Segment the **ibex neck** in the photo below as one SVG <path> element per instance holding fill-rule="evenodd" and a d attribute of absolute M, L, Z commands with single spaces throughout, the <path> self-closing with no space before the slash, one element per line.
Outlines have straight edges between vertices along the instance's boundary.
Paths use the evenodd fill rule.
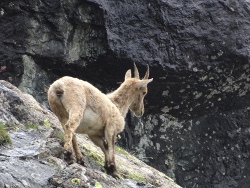
<path fill-rule="evenodd" d="M 132 100 L 132 96 L 130 96 L 134 93 L 132 93 L 131 84 L 125 84 L 123 83 L 118 89 L 111 93 L 107 95 L 110 100 L 116 105 L 123 117 L 125 117 L 127 113 Z"/>

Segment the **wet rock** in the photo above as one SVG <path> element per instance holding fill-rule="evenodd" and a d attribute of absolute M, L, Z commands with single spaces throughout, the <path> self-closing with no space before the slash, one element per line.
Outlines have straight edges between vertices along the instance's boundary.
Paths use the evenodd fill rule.
<path fill-rule="evenodd" d="M 11 157 L 4 161 L 1 161 L 0 175 L 3 187 L 18 187 L 22 188 L 31 187 L 44 187 L 48 185 L 48 178 L 55 174 L 56 170 L 48 165 L 41 164 L 39 161 L 35 160 L 19 160 L 21 159 Z"/>
<path fill-rule="evenodd" d="M 138 188 L 142 187 L 147 188 L 154 188 L 155 186 L 148 184 L 135 182 L 135 181 L 127 179 L 126 178 L 123 182 L 124 185 L 126 185 L 131 188 Z"/>

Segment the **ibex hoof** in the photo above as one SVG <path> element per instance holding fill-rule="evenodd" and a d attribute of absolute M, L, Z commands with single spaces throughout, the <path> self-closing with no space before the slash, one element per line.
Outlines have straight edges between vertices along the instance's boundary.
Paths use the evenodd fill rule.
<path fill-rule="evenodd" d="M 72 155 L 72 151 L 70 150 L 65 150 L 64 153 L 65 156 L 69 156 Z"/>
<path fill-rule="evenodd" d="M 110 175 L 116 179 L 121 179 L 121 178 L 118 172 L 116 171 L 115 171 L 111 174 Z"/>
<path fill-rule="evenodd" d="M 73 152 L 70 150 L 65 150 L 64 153 L 64 158 L 65 160 L 69 165 L 74 163 L 74 159 Z"/>
<path fill-rule="evenodd" d="M 117 170 L 116 171 L 116 167 L 113 165 L 108 165 L 110 166 L 105 165 L 104 167 L 105 167 L 107 174 L 108 174 L 115 178 L 116 179 L 121 179 L 121 178 Z"/>
<path fill-rule="evenodd" d="M 77 163 L 81 165 L 86 167 L 85 163 L 83 158 L 79 158 L 78 160 L 77 158 Z"/>

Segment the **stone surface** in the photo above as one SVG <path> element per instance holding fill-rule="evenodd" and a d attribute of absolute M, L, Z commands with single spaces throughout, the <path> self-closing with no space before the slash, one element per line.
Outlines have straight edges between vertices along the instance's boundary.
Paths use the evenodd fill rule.
<path fill-rule="evenodd" d="M 0 79 L 8 80 L 34 96 L 41 103 L 47 106 L 44 88 L 57 78 L 63 75 L 70 75 L 89 81 L 104 92 L 108 92 L 116 88 L 123 79 L 125 71 L 132 67 L 132 63 L 136 62 L 141 74 L 145 71 L 146 64 L 150 65 L 151 75 L 154 79 L 153 83 L 149 85 L 149 91 L 145 103 L 146 114 L 141 120 L 128 115 L 126 129 L 120 136 L 124 139 L 118 142 L 133 151 L 143 160 L 169 175 L 184 187 L 246 187 L 249 183 L 250 171 L 243 167 L 249 165 L 249 95 L 250 82 L 249 74 L 250 70 L 249 55 L 250 5 L 248 0 L 231 1 L 227 0 L 204 0 L 198 1 L 184 0 L 180 1 L 150 0 L 87 0 L 55 1 L 39 0 L 35 2 L 28 0 L 19 1 L 8 0 L 0 2 Z M 13 107 L 13 113 L 23 112 Z M 0 109 L 2 114 L 4 109 Z M 13 116 L 13 121 L 17 121 Z"/>

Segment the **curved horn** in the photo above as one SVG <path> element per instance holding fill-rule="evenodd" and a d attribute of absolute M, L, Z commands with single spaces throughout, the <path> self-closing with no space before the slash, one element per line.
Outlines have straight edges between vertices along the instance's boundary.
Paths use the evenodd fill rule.
<path fill-rule="evenodd" d="M 139 73 L 137 68 L 134 62 L 134 74 L 135 78 L 140 79 L 139 77 Z"/>
<path fill-rule="evenodd" d="M 145 80 L 149 78 L 149 65 L 147 65 L 147 70 L 143 79 Z"/>

